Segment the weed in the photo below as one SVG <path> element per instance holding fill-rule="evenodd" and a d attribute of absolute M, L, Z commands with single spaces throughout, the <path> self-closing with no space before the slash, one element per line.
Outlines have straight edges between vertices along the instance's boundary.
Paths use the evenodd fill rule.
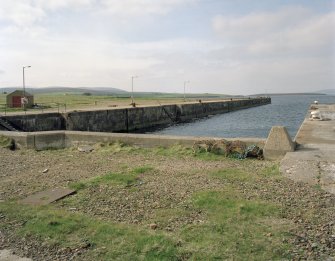
<path fill-rule="evenodd" d="M 15 144 L 13 140 L 13 139 L 6 137 L 2 135 L 0 135 L 0 147 L 5 148 L 7 148 L 13 150 L 15 149 Z"/>

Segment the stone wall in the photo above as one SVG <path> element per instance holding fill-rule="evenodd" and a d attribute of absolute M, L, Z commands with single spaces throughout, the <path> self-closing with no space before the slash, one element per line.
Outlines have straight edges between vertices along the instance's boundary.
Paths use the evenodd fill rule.
<path fill-rule="evenodd" d="M 43 131 L 58 130 L 65 130 L 65 121 L 63 116 L 59 113 L 45 113 L 41 114 L 28 114 L 5 116 L 1 116 L 14 127 L 19 130 L 27 132 Z"/>
<path fill-rule="evenodd" d="M 173 123 L 189 121 L 193 119 L 200 118 L 216 114 L 263 105 L 271 103 L 271 98 L 255 98 L 251 99 L 208 102 L 202 102 L 179 104 L 126 108 L 118 108 L 106 110 L 82 111 L 75 111 L 62 114 L 56 113 L 51 113 L 27 115 L 19 115 L 2 117 L 19 129 L 28 132 L 42 131 L 63 130 L 102 132 L 132 132 L 145 130 L 169 125 Z"/>
<path fill-rule="evenodd" d="M 99 111 L 94 111 L 72 112 L 66 114 L 67 130 L 84 131 L 117 132 L 131 132 L 144 130 L 161 126 L 166 126 L 173 123 L 189 121 L 193 119 L 200 118 L 215 114 L 226 113 L 230 111 L 268 104 L 272 102 L 270 98 L 257 98 L 253 99 L 213 102 L 204 102 L 170 105 L 155 106 L 127 108 Z"/>

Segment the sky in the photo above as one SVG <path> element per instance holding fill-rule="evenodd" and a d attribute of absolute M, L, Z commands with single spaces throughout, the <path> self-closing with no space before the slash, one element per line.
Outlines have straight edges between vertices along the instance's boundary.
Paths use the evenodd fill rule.
<path fill-rule="evenodd" d="M 121 0 L 0 0 L 0 87 L 22 86 L 22 66 L 31 65 L 25 71 L 26 85 L 30 87 L 62 86 L 73 87 L 112 87 L 131 91 L 131 76 L 138 76 L 134 81 L 134 91 L 161 92 L 183 92 L 184 85 L 188 93 L 253 94 L 258 93 L 311 92 L 323 89 L 335 88 L 335 0 Z"/>

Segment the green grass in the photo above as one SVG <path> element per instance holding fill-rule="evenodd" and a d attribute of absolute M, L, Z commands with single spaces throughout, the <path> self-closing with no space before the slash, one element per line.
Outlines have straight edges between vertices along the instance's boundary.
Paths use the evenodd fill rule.
<path fill-rule="evenodd" d="M 241 162 L 249 160 L 256 160 L 254 159 L 246 159 L 242 160 L 232 155 L 229 156 L 219 155 L 215 153 L 202 150 L 198 150 L 194 151 L 192 147 L 183 145 L 177 143 L 166 147 L 161 146 L 152 148 L 146 148 L 130 145 L 117 141 L 118 142 L 104 143 L 100 143 L 96 144 L 97 150 L 101 153 L 106 153 L 111 154 L 122 153 L 129 154 L 127 153 L 139 154 L 149 156 L 161 156 L 173 158 L 193 158 L 205 161 L 217 161 L 228 160 Z"/>
<path fill-rule="evenodd" d="M 11 149 L 15 148 L 15 146 L 14 141 L 10 138 L 6 137 L 2 135 L 0 135 L 0 147 L 2 148 L 6 148 Z"/>
<path fill-rule="evenodd" d="M 119 102 L 129 101 L 129 105 L 131 103 L 130 94 L 101 95 L 83 95 L 82 93 L 60 92 L 56 92 L 54 93 L 40 93 L 34 94 L 34 103 L 47 107 L 52 108 L 58 108 L 62 111 L 66 109 L 74 109 L 79 108 L 83 106 L 87 107 L 88 105 L 93 108 L 97 105 L 106 104 L 110 105 L 114 103 Z M 161 94 L 161 95 L 135 93 L 136 99 L 136 104 L 146 103 L 152 100 L 153 103 L 157 103 L 157 99 L 174 102 L 181 102 L 182 100 L 180 97 L 172 95 Z M 6 94 L 0 94 L 0 111 L 5 111 L 6 98 Z M 22 108 L 7 108 L 6 111 L 9 112 L 22 111 Z"/>
<path fill-rule="evenodd" d="M 150 166 L 143 166 L 135 168 L 134 169 L 128 172 L 116 173 L 111 172 L 105 175 L 94 177 L 85 181 L 81 181 L 69 184 L 70 188 L 74 189 L 78 191 L 86 188 L 90 186 L 98 186 L 102 184 L 118 185 L 122 185 L 127 187 L 136 184 L 140 179 L 140 175 L 142 175 L 150 171 L 154 170 L 154 168 Z"/>
<path fill-rule="evenodd" d="M 109 153 L 122 153 L 126 154 L 139 153 L 144 154 L 154 160 L 157 155 L 171 157 L 190 157 L 202 160 L 225 160 L 238 168 L 232 167 L 202 174 L 215 181 L 215 189 L 209 190 L 194 190 L 193 194 L 180 204 L 151 209 L 154 215 L 136 225 L 109 222 L 107 217 L 101 216 L 104 221 L 89 212 L 85 214 L 79 212 L 84 210 L 92 191 L 86 188 L 93 186 L 100 186 L 110 190 L 112 185 L 126 193 L 152 193 L 143 186 L 132 186 L 146 177 L 150 181 L 151 174 L 156 174 L 157 170 L 149 165 L 141 165 L 132 169 L 126 164 L 119 166 L 120 172 L 110 172 L 105 175 L 96 177 L 71 184 L 71 187 L 81 191 L 75 196 L 69 197 L 58 203 L 43 207 L 36 208 L 18 205 L 12 202 L 6 202 L 0 203 L 0 211 L 10 222 L 0 222 L 0 230 L 4 228 L 15 229 L 18 237 L 38 236 L 42 242 L 59 247 L 77 248 L 88 243 L 89 247 L 81 260 L 287 260 L 292 258 L 287 254 L 291 247 L 287 242 L 292 242 L 288 233 L 293 226 L 281 217 L 285 206 L 278 205 L 270 201 L 272 199 L 262 200 L 257 194 L 243 193 L 244 184 L 252 187 L 260 183 L 261 179 L 274 180 L 281 178 L 277 164 L 266 168 L 259 167 L 259 163 L 253 166 L 248 160 L 238 161 L 239 165 L 235 164 L 236 159 L 229 159 L 216 155 L 212 158 L 206 154 L 196 154 L 191 150 L 180 145 L 176 145 L 169 148 L 161 148 L 151 149 L 133 148 L 124 144 L 117 143 L 99 147 L 97 151 Z M 157 223 L 159 227 L 155 230 L 149 229 L 148 223 Z M 66 211 L 70 206 L 76 208 L 79 213 L 75 214 Z M 158 201 L 162 207 L 166 198 L 162 197 Z M 164 231 L 167 226 L 174 227 L 172 231 Z M 176 170 L 175 176 L 184 174 Z M 20 227 L 12 224 L 25 224 Z M 227 181 L 220 185 L 219 181 Z M 94 189 L 94 194 L 99 190 Z"/>
<path fill-rule="evenodd" d="M 245 171 L 244 170 L 227 168 L 228 169 L 222 169 L 211 173 L 211 176 L 221 179 L 231 181 L 241 181 L 239 182 L 252 181 L 254 180 L 258 177 L 254 174 L 252 174 Z"/>
<path fill-rule="evenodd" d="M 282 238 L 286 237 L 283 227 L 279 228 L 275 225 L 280 218 L 279 206 L 274 205 L 270 203 L 259 201 L 252 201 L 241 198 L 237 192 L 228 190 L 226 191 L 205 191 L 197 193 L 193 197 L 193 202 L 194 206 L 206 212 L 209 220 L 208 222 L 198 226 L 191 225 L 183 229 L 182 236 L 183 240 L 187 243 L 187 250 L 192 253 L 191 259 L 194 260 L 226 260 L 280 260 L 284 257 L 289 245 L 282 244 Z"/>
<path fill-rule="evenodd" d="M 224 156 L 215 154 L 210 152 L 198 151 L 194 152 L 192 148 L 178 144 L 176 144 L 166 147 L 143 148 L 130 145 L 119 142 L 112 142 L 114 143 L 102 144 L 97 144 L 98 150 L 99 152 L 104 153 L 114 154 L 119 153 L 124 153 L 128 154 L 129 153 L 140 154 L 150 156 L 150 155 L 157 156 L 155 155 L 174 158 L 185 158 L 190 157 L 200 159 L 200 160 L 215 161 L 221 160 L 225 158 Z M 231 160 L 236 160 L 235 158 Z"/>
<path fill-rule="evenodd" d="M 50 245 L 54 245 L 64 247 L 76 248 L 85 245 L 91 249 L 85 256 L 85 260 L 178 260 L 179 252 L 178 248 L 173 240 L 162 233 L 149 231 L 133 226 L 128 226 L 95 220 L 87 217 L 81 214 L 73 214 L 59 209 L 55 210 L 50 207 L 36 208 L 18 205 L 14 203 L 0 203 L 0 212 L 5 213 L 7 217 L 25 224 L 17 230 L 18 236 L 27 237 L 31 235 L 39 237 L 43 241 Z M 2 223 L 0 227 L 6 226 Z"/>

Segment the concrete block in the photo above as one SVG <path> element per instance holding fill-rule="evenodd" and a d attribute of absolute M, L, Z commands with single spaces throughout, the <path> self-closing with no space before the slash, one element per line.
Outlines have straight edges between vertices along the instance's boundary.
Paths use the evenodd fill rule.
<path fill-rule="evenodd" d="M 36 150 L 55 149 L 63 149 L 65 146 L 65 132 L 63 131 L 52 131 L 48 132 L 35 132 L 34 135 L 34 142 L 35 142 L 34 146 Z"/>
<path fill-rule="evenodd" d="M 265 159 L 274 160 L 280 160 L 284 157 L 287 152 L 291 152 L 295 150 L 295 144 L 292 140 L 288 133 L 286 128 L 283 126 L 273 126 L 266 141 L 264 148 L 264 157 Z"/>

